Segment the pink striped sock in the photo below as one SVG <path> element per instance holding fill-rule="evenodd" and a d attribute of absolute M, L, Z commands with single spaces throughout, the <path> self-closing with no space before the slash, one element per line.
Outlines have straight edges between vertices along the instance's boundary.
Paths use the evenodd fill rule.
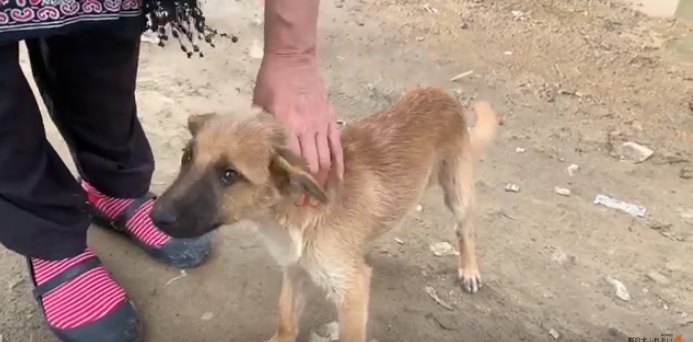
<path fill-rule="evenodd" d="M 154 199 L 146 201 L 140 208 L 139 207 L 127 222 L 125 228 L 137 239 L 147 245 L 153 247 L 159 247 L 168 242 L 172 238 L 158 229 L 152 221 L 149 215 L 154 205 Z M 82 186 L 87 193 L 88 199 L 91 204 L 107 216 L 111 220 L 116 218 L 129 205 L 134 201 L 134 199 L 124 198 L 116 198 L 107 196 L 102 193 L 86 182 L 82 181 Z"/>
<path fill-rule="evenodd" d="M 126 299 L 125 291 L 110 277 L 102 265 L 89 270 L 43 295 L 41 299 L 47 321 L 53 326 L 59 329 L 72 329 L 96 321 L 112 311 Z M 40 285 L 69 268 L 95 255 L 91 250 L 87 249 L 81 254 L 75 257 L 54 261 L 31 258 L 32 266 L 36 283 Z"/>

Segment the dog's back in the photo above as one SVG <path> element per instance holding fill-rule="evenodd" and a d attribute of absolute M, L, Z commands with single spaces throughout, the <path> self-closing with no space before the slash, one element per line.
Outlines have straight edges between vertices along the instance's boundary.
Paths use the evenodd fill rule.
<path fill-rule="evenodd" d="M 348 125 L 342 133 L 347 173 L 343 188 L 344 192 L 337 202 L 342 206 L 343 215 L 360 215 L 359 222 L 364 223 L 364 213 L 371 217 L 368 223 L 367 235 L 380 233 L 390 228 L 414 207 L 429 184 L 436 184 L 448 165 L 465 152 L 483 151 L 483 146 L 473 147 L 460 103 L 443 91 L 435 88 L 422 88 L 410 92 L 403 98 L 383 111 Z M 495 115 L 491 114 L 477 120 L 483 128 L 495 127 Z M 493 132 L 486 132 L 483 138 L 482 145 Z"/>

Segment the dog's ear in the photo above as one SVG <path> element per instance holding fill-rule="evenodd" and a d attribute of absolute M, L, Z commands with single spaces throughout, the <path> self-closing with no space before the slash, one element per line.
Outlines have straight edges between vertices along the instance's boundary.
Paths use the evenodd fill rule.
<path fill-rule="evenodd" d="M 217 114 L 218 113 L 206 113 L 202 114 L 195 114 L 188 117 L 188 128 L 192 136 L 196 136 L 200 129 L 211 119 L 219 115 Z"/>
<path fill-rule="evenodd" d="M 270 164 L 270 172 L 276 185 L 280 191 L 287 192 L 291 194 L 305 194 L 318 200 L 323 204 L 327 204 L 327 197 L 325 192 L 312 175 L 308 172 L 303 159 L 287 148 L 279 147 L 275 151 Z"/>

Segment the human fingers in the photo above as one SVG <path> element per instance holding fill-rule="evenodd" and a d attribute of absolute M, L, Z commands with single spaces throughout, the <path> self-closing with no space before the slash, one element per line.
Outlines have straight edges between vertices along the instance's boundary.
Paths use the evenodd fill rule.
<path fill-rule="evenodd" d="M 332 158 L 330 148 L 329 136 L 328 127 L 325 127 L 324 130 L 320 131 L 316 134 L 316 144 L 318 160 L 318 176 L 326 178 L 326 176 L 329 172 L 332 166 Z M 323 180 L 319 180 L 324 187 L 324 178 Z"/>
<path fill-rule="evenodd" d="M 309 172 L 313 175 L 315 175 L 319 169 L 318 164 L 317 150 L 315 140 L 315 134 L 314 130 L 309 130 L 305 133 L 301 134 L 298 138 L 301 154 L 306 162 Z M 299 198 L 299 206 L 302 206 L 306 204 L 306 197 L 305 195 Z"/>
<path fill-rule="evenodd" d="M 310 130 L 303 133 L 301 133 L 298 137 L 299 146 L 301 155 L 305 161 L 309 171 L 312 175 L 316 175 L 319 169 L 319 165 L 317 152 L 316 139 L 316 133 L 314 130 Z"/>
<path fill-rule="evenodd" d="M 300 145 L 300 143 L 297 135 L 290 131 L 288 139 L 289 147 L 293 152 L 297 154 L 301 154 Z M 307 199 L 306 194 L 303 193 L 302 192 L 294 203 L 297 206 L 301 207 L 306 205 Z"/>
<path fill-rule="evenodd" d="M 299 155 L 302 153 L 301 151 L 299 138 L 297 134 L 295 133 L 293 129 L 289 128 L 287 134 L 288 132 L 287 142 L 289 149 L 296 154 Z"/>
<path fill-rule="evenodd" d="M 319 169 L 316 176 L 316 179 L 320 185 L 325 186 L 331 166 L 331 153 L 329 147 L 328 137 L 327 130 L 326 126 L 325 129 L 317 132 L 316 139 L 316 144 L 318 159 L 318 165 Z M 310 206 L 316 207 L 320 205 L 320 202 L 315 198 L 311 198 Z"/>

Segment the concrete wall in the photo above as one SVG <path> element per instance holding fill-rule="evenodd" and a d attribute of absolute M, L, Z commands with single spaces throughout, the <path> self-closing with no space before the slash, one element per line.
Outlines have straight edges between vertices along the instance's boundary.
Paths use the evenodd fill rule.
<path fill-rule="evenodd" d="M 637 8 L 650 15 L 657 16 L 669 17 L 673 16 L 677 14 L 677 10 L 680 2 L 689 2 L 692 0 L 627 0 L 633 3 Z"/>
<path fill-rule="evenodd" d="M 681 0 L 679 4 L 678 9 L 676 15 L 679 17 L 689 20 L 693 20 L 693 0 Z"/>

